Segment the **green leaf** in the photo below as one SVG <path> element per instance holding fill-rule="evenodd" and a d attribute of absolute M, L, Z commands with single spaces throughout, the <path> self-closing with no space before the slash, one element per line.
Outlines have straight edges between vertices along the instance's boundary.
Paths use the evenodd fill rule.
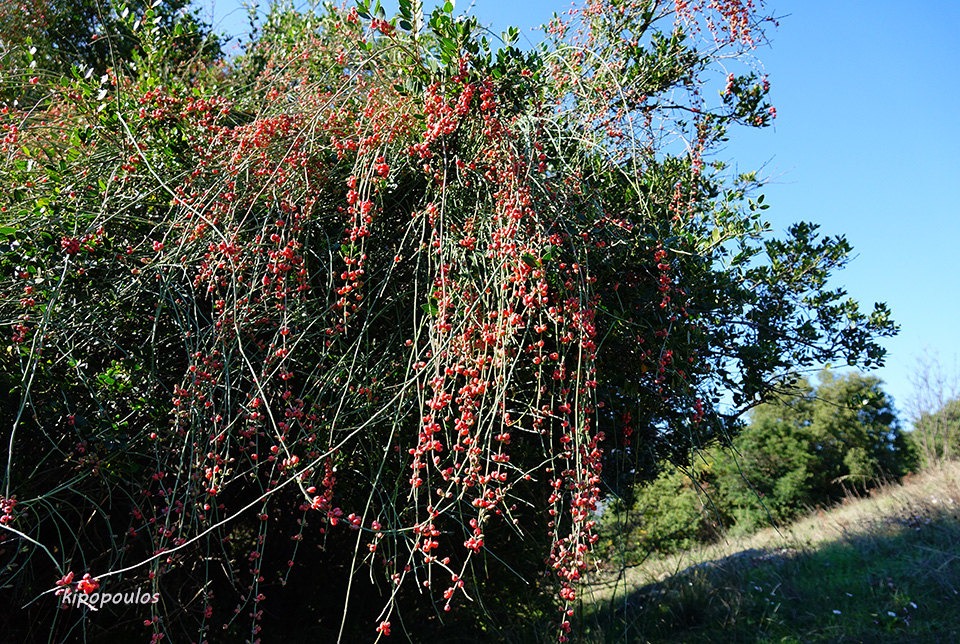
<path fill-rule="evenodd" d="M 16 234 L 16 229 L 12 227 L 6 226 L 0 226 L 0 235 L 5 236 L 12 236 Z"/>
<path fill-rule="evenodd" d="M 427 303 L 423 304 L 421 308 L 427 315 L 435 316 L 439 314 L 439 309 L 437 300 L 434 298 L 430 298 Z"/>

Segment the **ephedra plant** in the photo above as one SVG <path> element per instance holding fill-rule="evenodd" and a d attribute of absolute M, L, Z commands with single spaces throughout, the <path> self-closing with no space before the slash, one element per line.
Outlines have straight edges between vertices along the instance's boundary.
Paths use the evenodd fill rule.
<path fill-rule="evenodd" d="M 543 46 L 521 51 L 514 30 L 497 39 L 448 4 L 428 13 L 406 0 L 390 21 L 375 7 L 274 8 L 241 56 L 228 61 L 186 56 L 180 44 L 199 40 L 183 26 L 167 32 L 149 8 L 118 11 L 140 48 L 101 73 L 45 71 L 31 48 L 4 50 L 0 211 L 4 391 L 3 592 L 14 594 L 3 626 L 25 636 L 124 635 L 171 641 L 303 637 L 349 641 L 457 632 L 496 639 L 519 632 L 521 622 L 549 624 L 561 640 L 568 637 L 602 496 L 649 474 L 653 463 L 736 433 L 738 418 L 797 371 L 833 358 L 868 366 L 883 361 L 876 339 L 895 330 L 883 305 L 868 315 L 826 281 L 851 250 L 843 238 L 819 238 L 813 225 L 798 224 L 781 240 L 770 238 L 754 176 L 731 174 L 715 152 L 732 126 L 768 126 L 775 116 L 766 79 L 748 58 L 767 24 L 751 2 L 592 1 L 549 22 Z M 160 594 L 150 605 L 58 609 L 55 594 L 131 591 Z"/>

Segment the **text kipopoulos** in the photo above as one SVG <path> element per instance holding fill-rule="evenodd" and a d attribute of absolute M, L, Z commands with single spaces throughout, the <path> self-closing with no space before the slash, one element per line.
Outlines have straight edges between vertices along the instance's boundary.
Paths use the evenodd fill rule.
<path fill-rule="evenodd" d="M 137 589 L 133 591 L 112 593 L 96 592 L 88 594 L 80 592 L 72 592 L 65 594 L 62 598 L 62 604 L 72 606 L 86 606 L 94 610 L 101 608 L 106 605 L 113 604 L 134 605 L 138 604 L 145 605 L 158 603 L 160 598 L 159 593 L 148 593 Z"/>

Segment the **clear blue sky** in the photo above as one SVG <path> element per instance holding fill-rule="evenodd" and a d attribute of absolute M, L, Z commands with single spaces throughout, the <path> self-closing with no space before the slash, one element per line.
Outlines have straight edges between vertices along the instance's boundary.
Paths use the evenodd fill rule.
<path fill-rule="evenodd" d="M 835 280 L 866 306 L 875 301 L 887 301 L 902 329 L 898 337 L 888 342 L 887 366 L 878 373 L 902 410 L 913 391 L 909 380 L 918 356 L 927 350 L 942 357 L 945 366 L 953 365 L 960 349 L 955 329 L 960 327 L 960 216 L 956 195 L 960 188 L 960 42 L 960 1 L 944 0 L 908 3 L 889 0 L 785 0 L 767 2 L 768 9 L 781 18 L 779 28 L 769 32 L 771 44 L 755 52 L 770 77 L 778 117 L 772 129 L 736 132 L 721 156 L 745 170 L 766 164 L 764 174 L 772 181 L 765 191 L 772 221 L 778 232 L 797 220 L 818 222 L 826 234 L 845 234 L 855 248 L 856 259 Z M 533 42 L 540 40 L 533 28 L 570 4 L 556 0 L 476 0 L 472 12 L 499 32 L 511 25 L 520 26 Z M 233 34 L 245 30 L 246 14 L 236 0 L 196 0 L 219 30 Z M 389 13 L 396 1 L 383 3 Z"/>

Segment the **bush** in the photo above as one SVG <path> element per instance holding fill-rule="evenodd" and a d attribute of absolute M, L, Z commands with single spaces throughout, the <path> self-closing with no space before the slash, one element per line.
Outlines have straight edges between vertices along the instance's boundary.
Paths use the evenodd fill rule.
<path fill-rule="evenodd" d="M 693 468 L 682 470 L 668 464 L 656 479 L 638 486 L 632 498 L 617 499 L 605 509 L 601 524 L 602 546 L 600 551 L 612 564 L 629 565 L 637 564 L 653 553 L 666 554 L 683 551 L 698 545 L 712 542 L 720 536 L 729 518 L 724 515 L 725 509 L 717 504 L 711 453 L 702 453 L 695 456 Z"/>
<path fill-rule="evenodd" d="M 752 412 L 749 425 L 733 442 L 733 449 L 718 456 L 716 469 L 722 502 L 728 508 L 739 528 L 750 530 L 773 521 L 777 523 L 788 521 L 813 507 L 830 505 L 851 491 L 863 491 L 889 480 L 897 480 L 916 466 L 915 454 L 904 437 L 891 401 L 881 389 L 879 380 L 854 373 L 838 377 L 828 370 L 820 373 L 818 386 L 814 388 L 805 381 L 799 381 L 795 396 L 762 405 Z"/>
<path fill-rule="evenodd" d="M 832 358 L 873 365 L 884 357 L 876 339 L 895 331 L 884 306 L 868 314 L 824 286 L 851 250 L 843 238 L 819 238 L 813 225 L 797 224 L 783 240 L 768 239 L 754 176 L 732 176 L 708 154 L 738 124 L 763 127 L 773 119 L 764 78 L 734 73 L 714 92 L 703 91 L 711 64 L 751 48 L 756 24 L 745 2 L 676 15 L 639 1 L 589 4 L 569 24 L 552 22 L 554 40 L 533 52 L 491 45 L 474 19 L 456 16 L 448 4 L 423 17 L 409 1 L 390 22 L 368 5 L 313 14 L 275 7 L 249 51 L 231 63 L 181 55 L 158 16 L 129 15 L 123 24 L 139 48 L 103 75 L 33 75 L 29 50 L 10 53 L 16 97 L 2 107 L 0 321 L 9 337 L 0 368 L 19 389 L 7 400 L 10 458 L 3 478 L 4 546 L 17 553 L 0 584 L 31 600 L 45 590 L 78 593 L 98 584 L 115 592 L 140 587 L 161 594 L 145 626 L 159 639 L 274 637 L 365 639 L 404 630 L 422 637 L 453 625 L 496 637 L 541 615 L 569 615 L 592 542 L 604 481 L 617 490 L 645 475 L 649 464 L 736 429 L 736 421 L 715 405 L 722 387 L 741 410 L 779 387 L 781 373 Z M 144 626 L 137 607 L 104 620 L 37 601 L 4 632 L 59 640 L 83 627 L 92 636 L 127 637 Z"/>

